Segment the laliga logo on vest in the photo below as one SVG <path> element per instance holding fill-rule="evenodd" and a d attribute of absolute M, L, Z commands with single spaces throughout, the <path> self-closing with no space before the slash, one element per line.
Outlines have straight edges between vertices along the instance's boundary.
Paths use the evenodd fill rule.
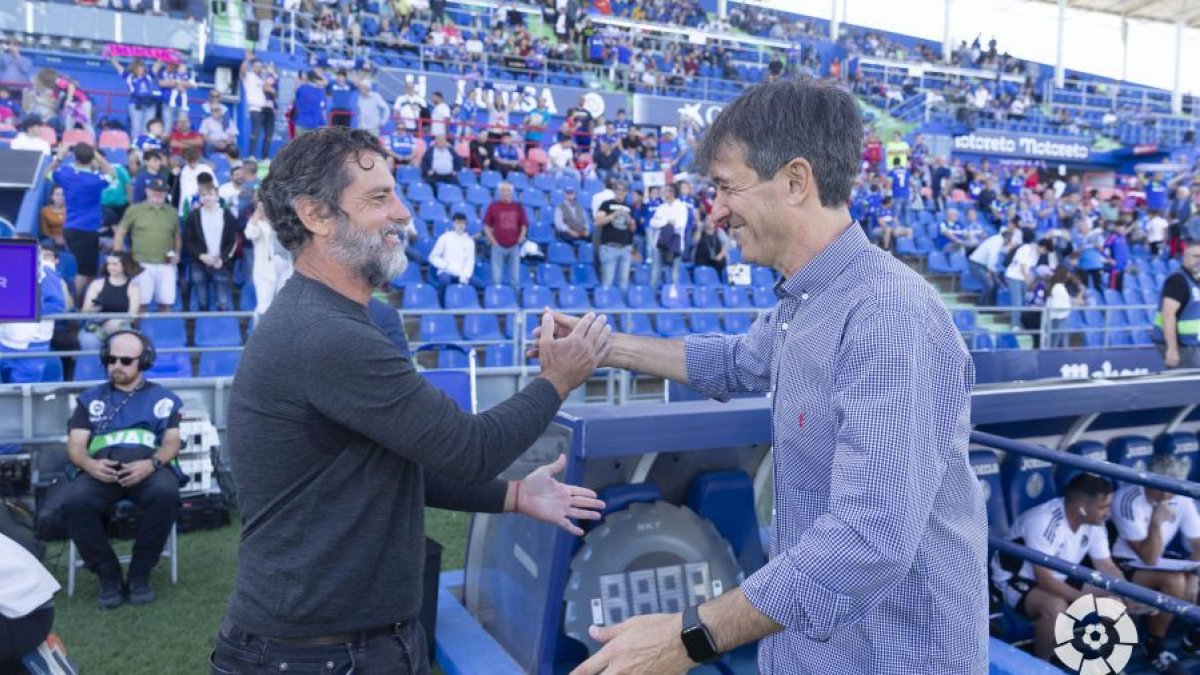
<path fill-rule="evenodd" d="M 1055 623 L 1056 655 L 1069 668 L 1088 675 L 1098 675 L 1110 673 L 1120 673 L 1128 663 L 1132 655 L 1132 648 L 1138 641 L 1136 626 L 1127 613 L 1125 605 L 1114 599 L 1086 594 L 1076 599 L 1065 612 L 1058 615 Z M 1075 628 L 1086 619 L 1088 623 L 1084 624 L 1082 634 L 1077 637 Z"/>

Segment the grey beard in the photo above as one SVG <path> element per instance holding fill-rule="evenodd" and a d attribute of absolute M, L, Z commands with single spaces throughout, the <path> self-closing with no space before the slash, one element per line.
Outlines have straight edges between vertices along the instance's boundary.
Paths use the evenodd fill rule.
<path fill-rule="evenodd" d="M 338 219 L 338 225 L 331 239 L 331 252 L 339 262 L 351 268 L 371 287 L 376 287 L 400 275 L 407 268 L 407 258 L 402 247 L 398 247 L 394 253 L 388 251 L 382 236 L 368 233 L 354 225 L 344 216 Z"/>

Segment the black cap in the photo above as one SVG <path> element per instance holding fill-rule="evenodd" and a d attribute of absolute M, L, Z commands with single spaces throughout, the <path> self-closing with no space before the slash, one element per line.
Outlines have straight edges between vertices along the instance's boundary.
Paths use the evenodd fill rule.
<path fill-rule="evenodd" d="M 161 178 L 153 178 L 147 182 L 146 187 L 147 190 L 152 190 L 160 192 L 164 192 L 168 191 L 167 183 Z"/>
<path fill-rule="evenodd" d="M 19 127 L 20 131 L 26 131 L 34 126 L 39 126 L 43 124 L 43 121 L 39 115 L 35 114 L 30 114 L 21 120 Z"/>

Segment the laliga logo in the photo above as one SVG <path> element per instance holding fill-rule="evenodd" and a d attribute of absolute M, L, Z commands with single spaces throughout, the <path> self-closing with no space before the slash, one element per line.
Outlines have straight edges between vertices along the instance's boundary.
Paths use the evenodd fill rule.
<path fill-rule="evenodd" d="M 1124 604 L 1112 598 L 1096 598 L 1090 593 L 1077 598 L 1064 612 L 1057 616 L 1055 625 L 1056 655 L 1068 667 L 1080 673 L 1095 674 L 1120 673 L 1131 659 L 1133 645 L 1137 644 L 1137 631 L 1133 621 L 1128 615 Z M 1076 625 L 1089 618 L 1089 622 L 1084 625 L 1082 634 L 1077 637 L 1075 633 Z"/>

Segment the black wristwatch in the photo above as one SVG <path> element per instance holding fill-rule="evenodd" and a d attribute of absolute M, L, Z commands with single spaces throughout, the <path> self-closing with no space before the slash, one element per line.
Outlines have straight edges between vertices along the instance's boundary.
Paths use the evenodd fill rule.
<path fill-rule="evenodd" d="M 163 466 L 163 461 L 156 456 L 153 456 L 151 459 L 153 469 L 157 470 Z"/>
<path fill-rule="evenodd" d="M 682 623 L 681 640 L 690 659 L 699 664 L 708 664 L 717 660 L 721 656 L 708 628 L 701 622 L 698 611 L 698 605 L 693 605 L 684 610 L 682 617 Z"/>

